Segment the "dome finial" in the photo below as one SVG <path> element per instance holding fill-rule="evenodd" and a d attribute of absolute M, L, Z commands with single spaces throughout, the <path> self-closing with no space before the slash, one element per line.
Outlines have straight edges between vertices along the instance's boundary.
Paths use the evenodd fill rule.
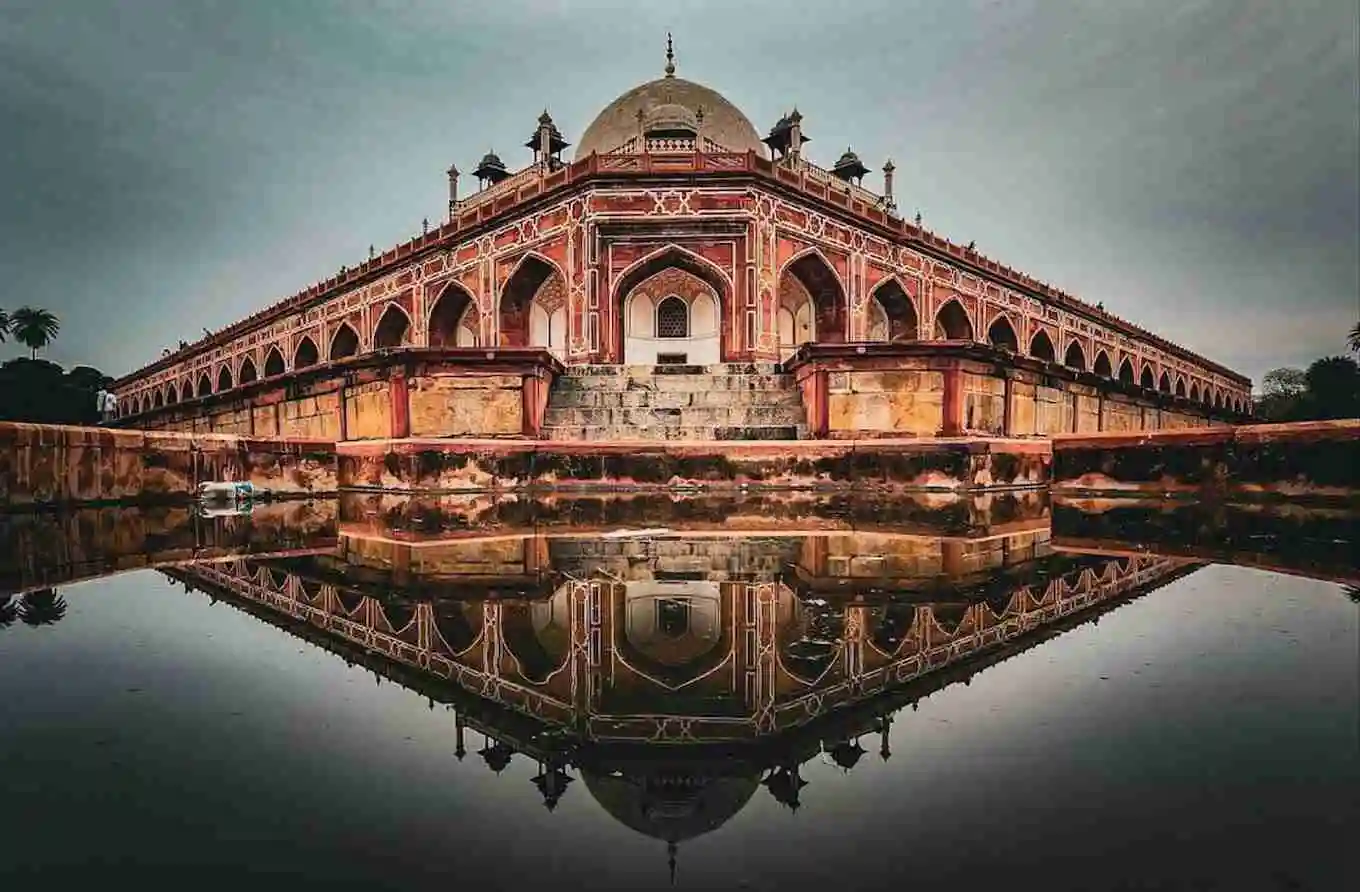
<path fill-rule="evenodd" d="M 667 62 L 664 70 L 666 77 L 673 77 L 676 69 L 674 62 L 673 43 L 672 36 L 669 31 L 667 34 L 667 47 L 666 54 Z"/>

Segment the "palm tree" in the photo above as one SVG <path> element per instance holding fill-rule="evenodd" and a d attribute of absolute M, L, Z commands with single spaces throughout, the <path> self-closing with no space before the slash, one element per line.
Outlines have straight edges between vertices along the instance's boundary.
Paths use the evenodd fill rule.
<path fill-rule="evenodd" d="M 49 311 L 26 306 L 17 309 L 9 319 L 9 330 L 18 340 L 30 348 L 34 359 L 38 350 L 50 344 L 60 329 L 59 319 Z"/>
<path fill-rule="evenodd" d="M 1358 322 L 1351 330 L 1348 335 L 1348 340 L 1349 348 L 1353 351 L 1360 352 L 1360 322 Z"/>
<path fill-rule="evenodd" d="M 0 308 L 0 343 L 4 342 L 9 332 L 10 324 L 10 319 L 8 313 Z"/>
<path fill-rule="evenodd" d="M 67 605 L 63 598 L 58 595 L 56 589 L 48 588 L 25 593 L 19 605 L 19 616 L 26 625 L 37 626 L 52 624 L 62 619 L 66 613 Z"/>

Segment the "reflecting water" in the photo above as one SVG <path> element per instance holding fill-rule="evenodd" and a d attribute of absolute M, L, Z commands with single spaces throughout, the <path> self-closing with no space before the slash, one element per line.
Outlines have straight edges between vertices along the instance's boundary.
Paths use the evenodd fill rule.
<path fill-rule="evenodd" d="M 63 515 L 0 515 L 0 767 L 7 849 L 0 875 L 21 887 L 65 881 L 210 885 L 431 887 L 473 881 L 486 888 L 799 888 L 974 887 L 999 880 L 1046 888 L 1344 888 L 1360 876 L 1346 848 L 1360 814 L 1360 622 L 1354 515 L 1341 509 L 1116 502 L 1049 504 L 1045 495 L 903 497 L 887 502 L 769 493 L 744 496 L 404 500 L 382 495 L 259 507 L 240 515 L 206 517 L 190 509 L 103 508 Z"/>

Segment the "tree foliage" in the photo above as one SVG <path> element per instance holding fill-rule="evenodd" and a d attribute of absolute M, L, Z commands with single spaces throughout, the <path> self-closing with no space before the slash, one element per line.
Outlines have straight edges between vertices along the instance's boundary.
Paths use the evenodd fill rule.
<path fill-rule="evenodd" d="M 0 420 L 63 424 L 96 424 L 101 420 L 95 398 L 99 389 L 108 387 L 114 380 L 96 369 L 81 365 L 66 372 L 59 365 L 45 360 L 22 357 L 0 364 Z"/>
<path fill-rule="evenodd" d="M 1281 422 L 1360 417 L 1360 366 L 1354 358 L 1337 356 L 1318 359 L 1304 371 L 1288 368 L 1272 370 L 1262 379 L 1262 397 L 1257 401 L 1256 416 L 1264 422 Z"/>
<path fill-rule="evenodd" d="M 60 323 L 57 317 L 49 311 L 43 309 L 24 306 L 14 311 L 9 318 L 9 332 L 19 341 L 30 348 L 32 358 L 36 358 L 37 351 L 49 345 L 55 338 L 60 328 Z"/>

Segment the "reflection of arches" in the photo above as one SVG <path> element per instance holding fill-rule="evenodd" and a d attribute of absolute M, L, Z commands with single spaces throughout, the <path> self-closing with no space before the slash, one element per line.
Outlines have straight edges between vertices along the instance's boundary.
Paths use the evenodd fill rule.
<path fill-rule="evenodd" d="M 547 604 L 550 611 L 556 605 L 555 615 L 545 622 L 540 608 L 536 617 L 535 610 L 539 605 L 520 602 L 503 604 L 501 610 L 501 632 L 507 648 L 518 664 L 522 674 L 527 680 L 541 684 L 564 665 L 570 652 L 570 632 L 568 603 L 565 589 Z"/>
<path fill-rule="evenodd" d="M 1008 318 L 1004 315 L 999 315 L 988 329 L 988 342 L 994 347 L 1016 353 L 1019 353 L 1018 338 L 1015 331 Z"/>
<path fill-rule="evenodd" d="M 409 338 L 411 325 L 409 317 L 397 304 L 392 304 L 387 307 L 374 331 L 374 349 L 387 349 L 400 347 L 409 344 Z"/>
<path fill-rule="evenodd" d="M 1047 362 L 1056 362 L 1055 346 L 1045 330 L 1039 329 L 1031 339 L 1029 353 L 1031 357 Z"/>
<path fill-rule="evenodd" d="M 172 382 L 167 386 L 166 399 L 166 405 L 172 405 L 177 404 L 179 400 L 178 391 L 176 385 Z"/>
<path fill-rule="evenodd" d="M 243 361 L 241 365 L 237 380 L 241 384 L 247 384 L 255 381 L 258 377 L 254 363 L 250 357 L 246 357 Z"/>
<path fill-rule="evenodd" d="M 1095 361 L 1093 365 L 1093 370 L 1095 374 L 1107 378 L 1113 377 L 1112 366 L 1107 353 L 1103 350 L 1099 350 L 1096 355 Z"/>
<path fill-rule="evenodd" d="M 676 689 L 697 681 L 727 662 L 732 649 L 730 605 L 722 596 L 716 583 L 706 582 L 630 582 L 616 591 L 615 611 L 624 618 L 622 633 L 614 643 L 622 659 L 633 669 L 665 687 Z"/>
<path fill-rule="evenodd" d="M 813 327 L 817 341 L 823 343 L 842 343 L 848 340 L 848 316 L 845 293 L 839 277 L 833 267 L 821 252 L 814 248 L 805 250 L 787 262 L 781 272 L 780 281 L 786 276 L 792 276 L 808 294 L 813 306 Z"/>
<path fill-rule="evenodd" d="M 1140 379 L 1140 386 L 1147 390 L 1151 390 L 1155 389 L 1155 381 L 1153 373 L 1150 366 L 1144 366 Z"/>
<path fill-rule="evenodd" d="M 870 305 L 869 341 L 899 342 L 916 340 L 919 332 L 919 320 L 915 305 L 907 291 L 897 279 L 891 277 L 873 290 Z"/>
<path fill-rule="evenodd" d="M 1127 356 L 1121 362 L 1118 377 L 1119 381 L 1125 384 L 1132 385 L 1135 379 L 1135 375 L 1132 363 Z"/>
<path fill-rule="evenodd" d="M 914 605 L 893 602 L 885 606 L 874 610 L 869 625 L 869 635 L 872 646 L 886 656 L 893 657 L 909 636 L 915 619 L 916 609 Z"/>
<path fill-rule="evenodd" d="M 845 625 L 844 612 L 824 602 L 805 602 L 781 590 L 780 617 L 777 635 L 779 661 L 787 673 L 806 684 L 813 685 L 833 667 L 843 648 Z"/>
<path fill-rule="evenodd" d="M 938 310 L 935 325 L 935 338 L 943 340 L 962 340 L 971 341 L 973 337 L 973 327 L 968 315 L 962 305 L 956 299 L 951 299 Z"/>
<path fill-rule="evenodd" d="M 197 387 L 197 396 L 201 398 L 212 394 L 212 385 L 211 380 L 206 372 L 200 375 Z"/>
<path fill-rule="evenodd" d="M 1168 394 L 1172 392 L 1172 387 L 1170 378 L 1167 372 L 1163 371 L 1160 377 L 1158 385 L 1158 389 L 1160 392 Z"/>
<path fill-rule="evenodd" d="M 1074 340 L 1069 345 L 1066 351 L 1064 359 L 1064 365 L 1075 370 L 1086 371 L 1086 365 L 1084 352 L 1078 342 Z"/>
<path fill-rule="evenodd" d="M 285 370 L 285 365 L 283 357 L 277 347 L 271 347 L 265 363 L 264 371 L 265 377 L 271 377 L 283 374 Z"/>
<path fill-rule="evenodd" d="M 358 334 L 351 325 L 346 322 L 342 322 L 333 336 L 329 353 L 329 360 L 334 361 L 357 355 L 360 343 Z"/>
<path fill-rule="evenodd" d="M 428 319 L 428 342 L 430 347 L 473 347 L 479 344 L 479 318 L 475 303 L 470 294 L 455 282 L 449 282 L 443 289 L 431 309 Z"/>
<path fill-rule="evenodd" d="M 300 341 L 295 351 L 294 362 L 294 369 L 302 369 L 316 364 L 319 359 L 318 350 L 314 341 L 308 336 L 304 336 Z"/>
<path fill-rule="evenodd" d="M 1182 398 L 1185 398 L 1187 394 L 1184 376 L 1178 376 L 1175 385 L 1175 396 Z"/>
<path fill-rule="evenodd" d="M 477 603 L 441 599 L 434 602 L 434 621 L 437 632 L 449 652 L 454 655 L 462 653 L 474 645 L 481 636 L 483 612 L 482 606 Z"/>
<path fill-rule="evenodd" d="M 217 391 L 219 392 L 231 389 L 233 385 L 230 368 L 224 365 L 219 371 L 217 379 Z"/>
<path fill-rule="evenodd" d="M 691 336 L 686 348 L 688 362 L 698 364 L 721 362 L 725 352 L 721 340 L 720 321 L 731 292 L 729 281 L 721 269 L 709 261 L 676 245 L 670 245 L 634 263 L 619 276 L 613 291 L 617 322 L 614 338 L 616 350 L 627 364 L 653 364 L 658 349 L 665 352 L 677 349 L 674 343 L 656 343 L 655 326 L 656 296 L 674 294 L 684 298 L 690 307 Z"/>

